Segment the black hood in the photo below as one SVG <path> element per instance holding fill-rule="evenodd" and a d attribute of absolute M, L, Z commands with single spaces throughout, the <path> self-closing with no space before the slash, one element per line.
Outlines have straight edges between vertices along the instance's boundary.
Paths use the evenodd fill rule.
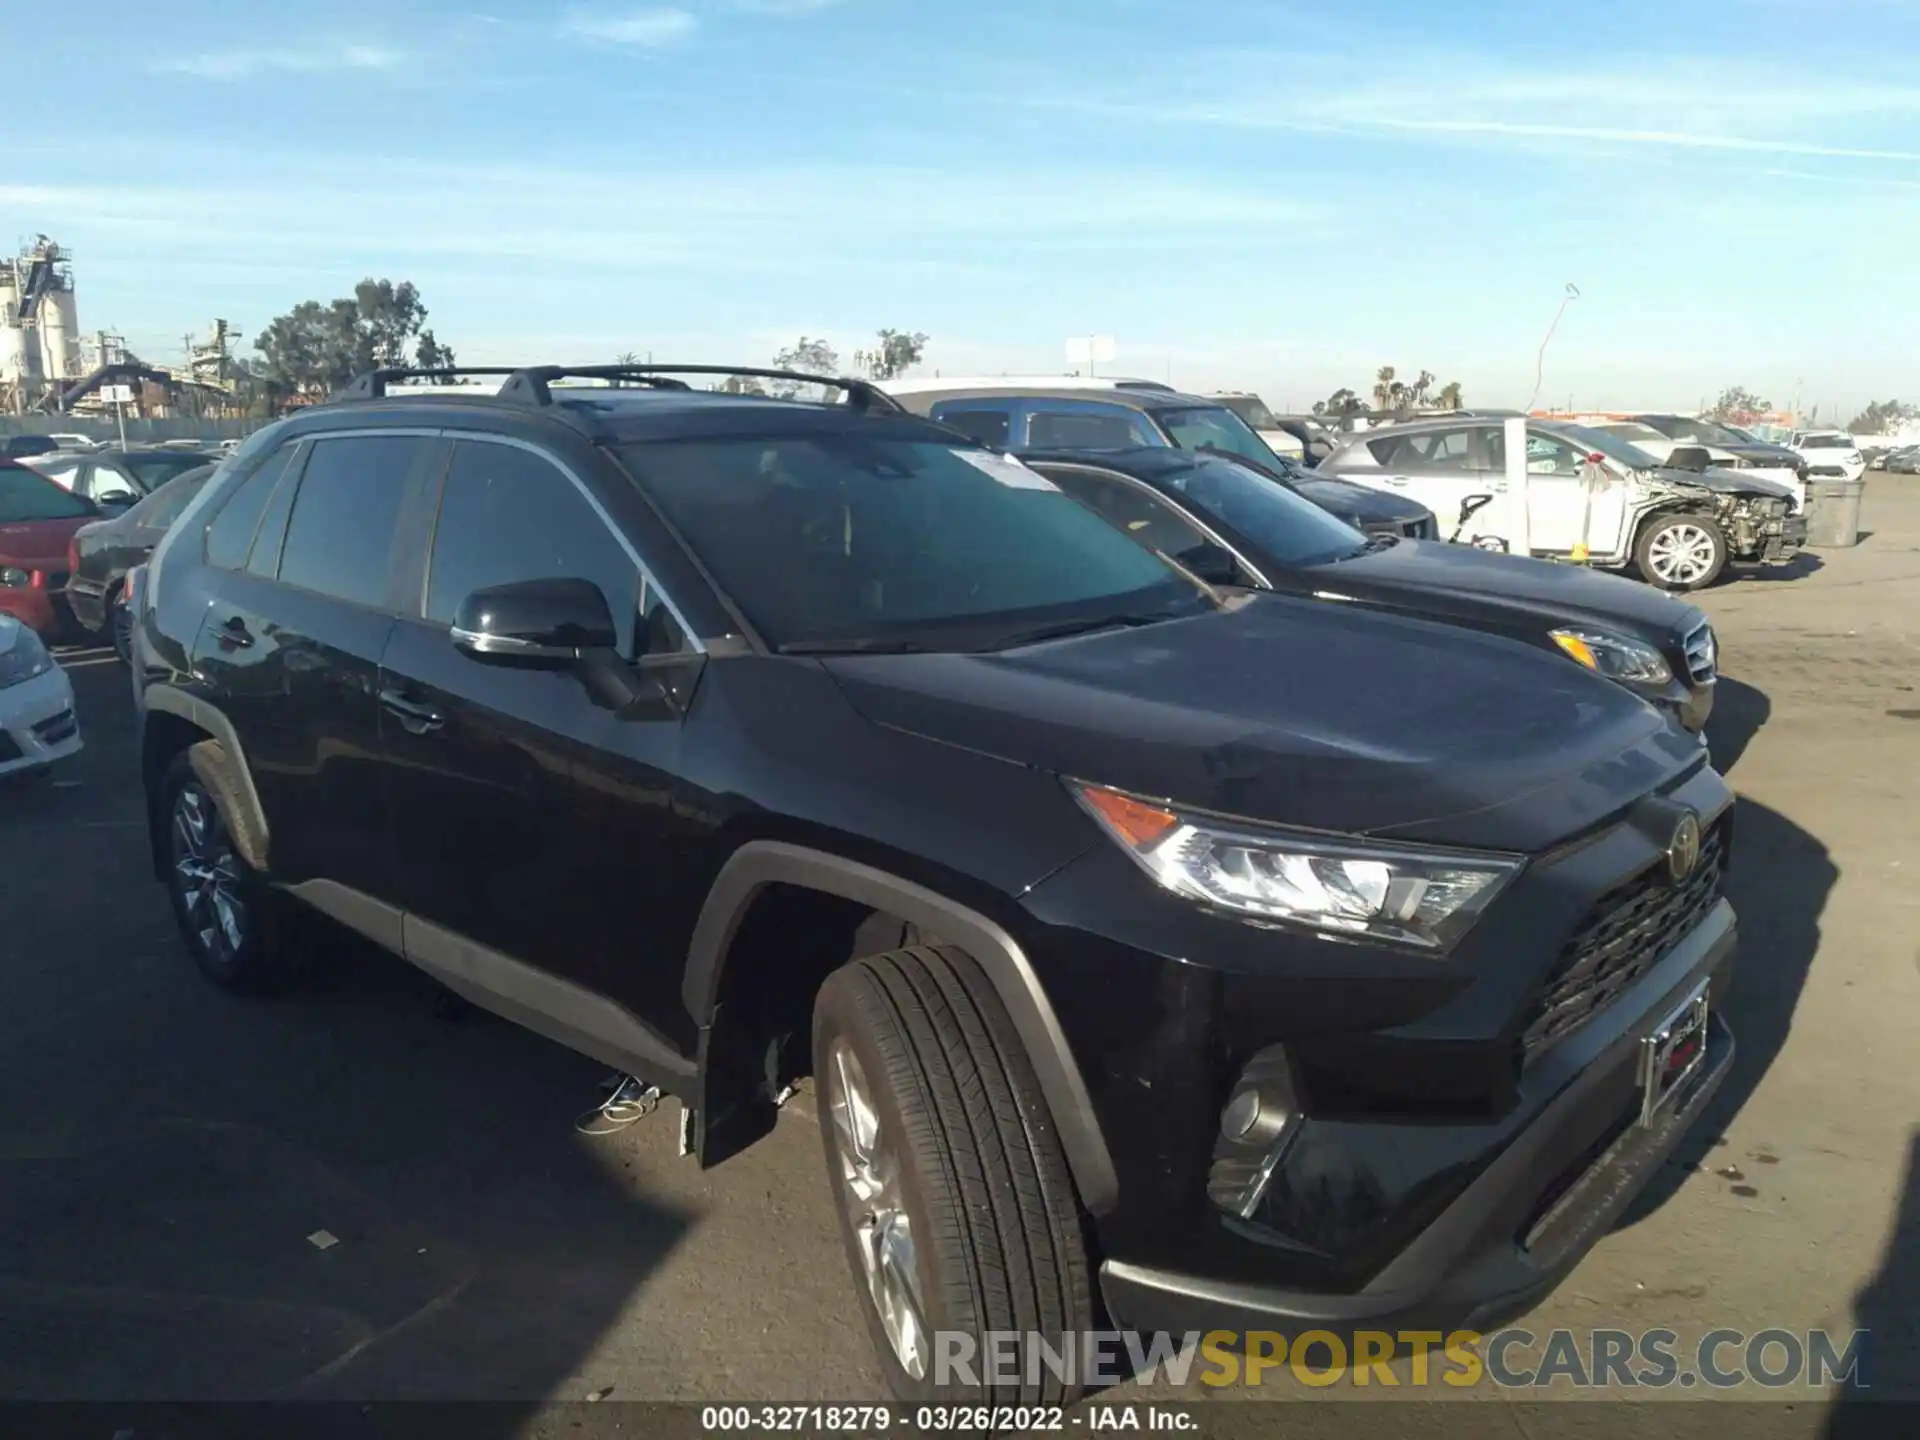
<path fill-rule="evenodd" d="M 1290 482 L 1298 492 L 1322 508 L 1359 526 L 1383 522 L 1404 523 L 1423 519 L 1430 513 L 1427 507 L 1413 499 L 1334 478 L 1308 474 L 1294 478 Z"/>
<path fill-rule="evenodd" d="M 1755 465 L 1770 468 L 1796 469 L 1802 462 L 1802 457 L 1792 450 L 1785 447 L 1759 442 L 1714 442 L 1710 448 L 1726 452 Z"/>
<path fill-rule="evenodd" d="M 1040 769 L 1217 811 L 1286 825 L 1537 852 L 1595 824 L 1700 758 L 1698 745 L 1625 690 L 1562 659 L 1506 639 L 1265 593 L 1195 618 L 1050 642 L 998 653 L 836 657 L 823 661 L 856 708 L 872 722 Z"/>
<path fill-rule="evenodd" d="M 1556 626 L 1585 624 L 1627 633 L 1669 650 L 1705 618 L 1698 609 L 1650 586 L 1579 566 L 1498 553 L 1455 544 L 1402 541 L 1391 546 L 1311 569 L 1312 580 L 1322 590 L 1357 600 L 1405 605 L 1431 617 L 1473 624 L 1479 619 L 1536 620 L 1540 637 Z"/>

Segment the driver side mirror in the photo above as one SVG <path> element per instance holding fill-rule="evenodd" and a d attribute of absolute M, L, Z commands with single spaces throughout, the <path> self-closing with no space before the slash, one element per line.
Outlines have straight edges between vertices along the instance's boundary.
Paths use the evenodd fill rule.
<path fill-rule="evenodd" d="M 604 596 L 597 584 L 576 578 L 525 581 L 483 588 L 470 594 L 458 607 L 449 635 L 457 649 L 477 660 L 542 669 L 568 669 L 581 660 L 584 652 L 613 650 L 619 638 Z"/>
<path fill-rule="evenodd" d="M 1206 584 L 1218 586 L 1229 586 L 1242 584 L 1242 570 L 1234 555 L 1223 547 L 1211 542 L 1204 541 L 1175 554 L 1172 558 Z"/>

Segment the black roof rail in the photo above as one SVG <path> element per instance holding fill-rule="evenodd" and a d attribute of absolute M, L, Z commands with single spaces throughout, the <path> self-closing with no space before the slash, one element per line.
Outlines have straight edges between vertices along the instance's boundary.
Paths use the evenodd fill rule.
<path fill-rule="evenodd" d="M 1126 391 L 1146 391 L 1158 393 L 1179 394 L 1176 388 L 1170 384 L 1148 380 L 1122 380 L 1115 383 L 1115 389 Z"/>
<path fill-rule="evenodd" d="M 329 397 L 329 401 L 382 399 L 386 396 L 387 387 L 391 382 L 415 379 L 447 380 L 465 376 L 512 376 L 518 367 L 443 367 L 439 368 L 383 367 L 356 376 L 343 388 Z"/>
<path fill-rule="evenodd" d="M 909 413 L 898 402 L 867 381 L 779 369 L 696 364 L 665 364 L 618 365 L 542 366 L 520 368 L 501 386 L 500 398 L 539 407 L 553 404 L 552 381 L 571 378 L 634 380 L 658 388 L 689 390 L 687 385 L 670 377 L 681 375 L 708 375 L 770 379 L 805 384 L 816 384 L 846 391 L 849 405 L 858 410 L 895 414 Z"/>

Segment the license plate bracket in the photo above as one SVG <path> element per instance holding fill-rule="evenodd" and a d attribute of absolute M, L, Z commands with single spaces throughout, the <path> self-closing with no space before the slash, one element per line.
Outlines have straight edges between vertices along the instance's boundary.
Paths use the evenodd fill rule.
<path fill-rule="evenodd" d="M 1642 1100 L 1639 1124 L 1650 1125 L 1663 1108 L 1686 1089 L 1706 1060 L 1710 1013 L 1707 982 L 1703 982 L 1641 1041 L 1638 1077 Z"/>

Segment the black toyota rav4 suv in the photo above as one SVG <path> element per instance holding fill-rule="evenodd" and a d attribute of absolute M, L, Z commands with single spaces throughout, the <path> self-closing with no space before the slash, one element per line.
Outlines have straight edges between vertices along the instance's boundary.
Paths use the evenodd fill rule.
<path fill-rule="evenodd" d="M 384 375 L 253 436 L 173 525 L 134 592 L 133 647 L 154 860 L 193 958 L 214 982 L 244 990 L 289 979 L 307 910 L 344 922 L 472 1000 L 677 1096 L 699 1158 L 710 1164 L 767 1130 L 790 1083 L 809 1073 L 857 1294 L 893 1390 L 1051 1404 L 1075 1393 L 1049 1366 L 1013 1385 L 935 1367 L 935 1332 L 1038 1332 L 1055 1352 L 1108 1318 L 1135 1329 L 1486 1324 L 1549 1289 L 1607 1228 L 1699 1114 L 1733 1055 L 1716 1003 L 1731 970 L 1736 926 L 1723 892 L 1732 797 L 1695 742 L 1625 690 L 1565 660 L 1499 637 L 1273 594 L 1213 589 L 1136 544 L 1028 467 L 912 416 L 857 381 L 819 405 L 690 389 L 686 368 L 591 371 L 516 371 L 493 398 L 384 397 Z"/>

